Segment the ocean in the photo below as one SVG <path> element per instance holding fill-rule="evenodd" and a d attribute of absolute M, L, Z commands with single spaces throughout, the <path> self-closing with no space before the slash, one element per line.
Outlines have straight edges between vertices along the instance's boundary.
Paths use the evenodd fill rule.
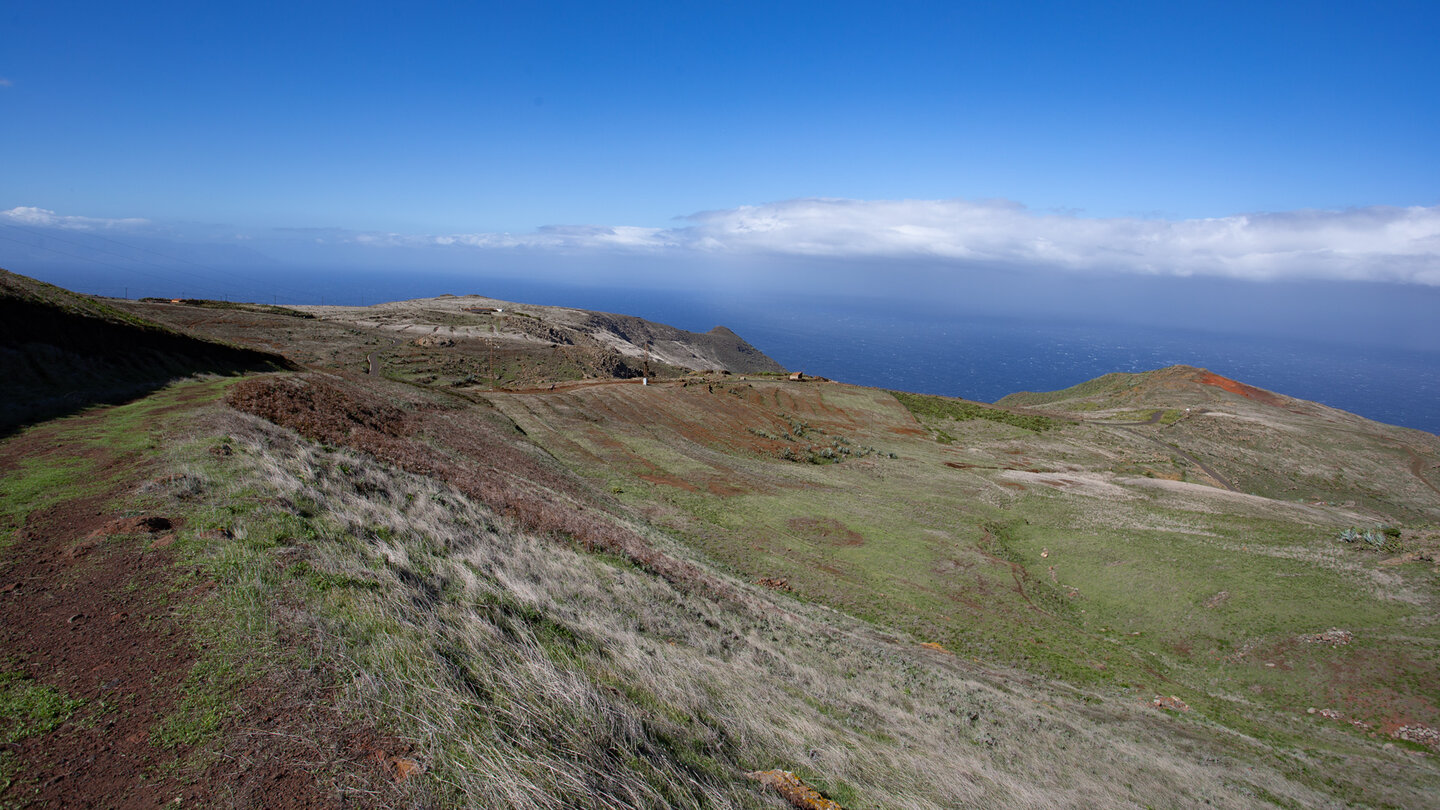
<path fill-rule="evenodd" d="M 1291 290 L 1271 288 L 1259 299 L 1251 287 L 1188 281 L 1182 288 L 1151 280 L 1124 280 L 1101 291 L 1113 300 L 1135 287 L 1142 293 L 1124 305 L 1180 290 L 1200 300 L 1196 311 L 1239 310 L 1243 313 L 1214 329 L 1172 325 L 1162 322 L 1132 323 L 1116 317 L 1056 315 L 1055 300 L 1098 296 L 1087 287 L 1052 285 L 1050 314 L 1025 309 L 1023 298 L 992 308 L 941 297 L 919 306 L 890 299 L 798 294 L 768 295 L 749 290 L 705 291 L 546 283 L 512 278 L 460 277 L 450 272 L 245 274 L 229 293 L 233 300 L 357 304 L 470 292 L 523 303 L 567 306 L 634 315 L 702 333 L 722 323 L 788 368 L 856 384 L 993 401 L 1012 392 L 1057 390 L 1112 372 L 1137 372 L 1178 364 L 1194 365 L 1269 390 L 1322 403 L 1383 422 L 1440 434 L 1440 335 L 1433 313 L 1440 296 L 1431 288 L 1391 290 L 1367 311 L 1360 305 L 1371 292 L 1360 285 L 1334 285 L 1325 307 L 1304 308 L 1300 289 L 1289 312 Z M 40 276 L 69 288 L 106 295 L 173 295 L 172 288 L 133 278 L 122 288 L 109 274 L 68 270 Z M 1341 319 L 1333 333 L 1328 331 L 1335 311 L 1349 315 L 1352 299 L 1359 315 Z M 1384 346 L 1392 334 L 1424 348 Z M 205 287 L 179 295 L 221 295 Z M 1260 323 L 1269 333 L 1246 332 L 1248 323 Z"/>
<path fill-rule="evenodd" d="M 788 368 L 851 383 L 992 402 L 1012 392 L 1059 390 L 1110 372 L 1138 372 L 1179 364 L 1193 365 L 1265 389 L 1324 404 L 1387 423 L 1440 434 L 1440 352 L 1261 335 L 1010 314 L 991 315 L 908 308 L 898 304 L 845 299 L 756 301 L 733 296 L 714 298 L 684 293 L 553 286 L 514 282 L 487 288 L 486 295 L 539 304 L 554 304 L 630 314 L 699 332 L 723 323 Z"/>

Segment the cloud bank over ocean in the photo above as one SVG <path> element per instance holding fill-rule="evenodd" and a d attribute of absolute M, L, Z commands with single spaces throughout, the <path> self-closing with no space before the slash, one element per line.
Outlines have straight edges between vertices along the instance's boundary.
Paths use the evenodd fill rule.
<path fill-rule="evenodd" d="M 368 248 L 555 253 L 571 257 L 592 253 L 704 258 L 708 262 L 757 257 L 798 257 L 810 260 L 920 261 L 932 266 L 1018 266 L 1030 269 L 1267 280 L 1343 280 L 1440 286 L 1440 206 L 1373 207 L 1246 214 L 1200 219 L 1102 218 L 1034 211 L 1010 201 L 924 200 L 868 200 L 808 198 L 702 212 L 679 218 L 674 227 L 602 226 L 546 226 L 529 233 L 412 234 L 321 229 L 305 230 L 307 243 Z M 109 219 L 60 215 L 34 206 L 0 211 L 0 222 L 77 231 L 148 230 L 149 220 L 139 218 Z M 182 230 L 167 226 L 170 236 Z M 271 249 L 284 243 L 278 236 Z"/>
<path fill-rule="evenodd" d="M 959 263 L 1185 276 L 1202 275 L 1234 278 L 1355 280 L 1440 285 L 1440 207 L 1368 207 L 1334 211 L 1311 210 L 1193 219 L 1089 218 L 1071 214 L 1039 213 L 1009 201 L 923 200 L 860 200 L 802 199 L 697 213 L 683 218 L 677 227 L 551 226 L 528 234 L 482 233 L 436 235 L 357 234 L 352 239 L 370 245 L 629 251 L 691 251 L 711 254 L 803 256 L 816 258 L 909 259 Z"/>
<path fill-rule="evenodd" d="M 19 206 L 0 212 L 1 221 L 30 226 L 71 230 L 100 230 L 134 228 L 150 224 L 149 220 L 141 218 L 110 219 L 79 216 L 62 216 L 51 210 L 30 206 Z"/>

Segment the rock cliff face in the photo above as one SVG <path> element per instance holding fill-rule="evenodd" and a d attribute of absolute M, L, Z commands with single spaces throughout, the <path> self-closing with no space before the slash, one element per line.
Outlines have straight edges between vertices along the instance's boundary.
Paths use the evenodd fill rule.
<path fill-rule="evenodd" d="M 622 354 L 642 357 L 647 348 L 658 359 L 672 365 L 698 370 L 723 370 L 735 373 L 783 372 L 782 366 L 724 326 L 718 326 L 705 333 L 692 332 L 630 316 L 592 313 L 582 327 L 592 337 L 608 344 Z"/>

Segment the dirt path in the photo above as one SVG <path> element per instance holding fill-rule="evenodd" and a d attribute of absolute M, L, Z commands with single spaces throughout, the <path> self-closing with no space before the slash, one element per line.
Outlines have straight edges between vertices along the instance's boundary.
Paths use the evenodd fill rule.
<path fill-rule="evenodd" d="M 1196 466 L 1223 488 L 1229 491 L 1236 492 L 1241 491 L 1209 465 L 1184 450 L 1121 424 L 1095 422 L 1091 424 L 1103 424 L 1110 427 L 1114 427 L 1136 437 L 1161 447 Z M 1157 413 L 1150 422 L 1130 423 L 1137 426 L 1157 423 L 1160 415 Z"/>
<path fill-rule="evenodd" d="M 493 393 L 508 394 L 533 394 L 562 393 L 575 390 L 602 386 L 625 385 L 642 385 L 640 378 L 616 378 L 616 379 L 558 382 L 543 386 L 527 388 L 505 388 L 493 389 Z M 657 381 L 651 380 L 648 384 L 652 386 L 663 384 Z"/>
<path fill-rule="evenodd" d="M 1136 426 L 1148 426 L 1158 424 L 1163 417 L 1164 411 L 1160 410 L 1155 410 L 1147 420 L 1138 422 L 1109 422 L 1097 420 L 1086 420 L 1100 425 L 1121 427 Z"/>
<path fill-rule="evenodd" d="M 125 490 L 117 486 L 97 494 L 61 501 L 26 514 L 12 544 L 0 560 L 0 647 L 5 650 L 4 670 L 17 671 L 26 682 L 80 702 L 73 719 L 46 733 L 16 741 L 4 749 L 2 761 L 15 776 L 0 798 L 6 804 L 89 807 L 155 806 L 182 797 L 186 804 L 204 801 L 209 793 L 200 785 L 184 785 L 172 777 L 146 778 L 146 772 L 160 773 L 183 752 L 161 750 L 150 743 L 158 719 L 172 712 L 177 696 L 172 687 L 183 681 L 195 658 L 150 576 L 169 567 L 175 523 L 163 516 L 124 517 L 107 506 Z M 141 480 L 150 470 L 144 461 L 91 450 L 85 456 L 96 467 L 95 480 Z M 0 445 L 4 460 L 54 458 L 57 463 L 74 454 L 72 447 L 37 444 L 44 428 Z"/>
<path fill-rule="evenodd" d="M 379 376 L 379 366 L 378 355 L 381 349 L 377 349 L 367 354 L 366 358 L 368 365 L 367 374 L 373 376 Z M 391 349 L 403 342 L 399 339 L 392 339 Z"/>
<path fill-rule="evenodd" d="M 1425 464 L 1425 458 L 1422 456 L 1411 451 L 1407 451 L 1411 454 L 1411 461 L 1409 468 L 1412 473 L 1420 482 L 1433 491 L 1440 495 L 1440 488 L 1438 488 L 1429 480 L 1424 476 Z"/>
<path fill-rule="evenodd" d="M 186 685 L 204 654 L 204 643 L 181 616 L 218 586 L 199 570 L 176 566 L 175 543 L 186 522 L 183 510 L 136 512 L 136 507 L 176 503 L 167 497 L 136 497 L 140 489 L 163 490 L 174 477 L 150 454 L 118 452 L 84 435 L 105 422 L 106 409 L 34 428 L 0 443 L 0 474 L 39 463 L 58 468 L 84 462 L 91 485 L 82 496 L 53 499 L 19 516 L 17 530 L 0 558 L 0 692 L 46 693 L 72 706 L 46 727 L 21 732 L 0 723 L 0 807 L 152 808 L 166 805 L 298 808 L 340 806 L 330 784 L 320 782 L 330 764 L 360 780 L 385 782 L 363 741 L 380 739 L 372 732 L 337 722 L 327 702 L 314 696 L 324 685 L 317 674 L 298 672 L 259 677 L 227 705 L 228 721 L 201 750 L 186 741 L 185 725 L 168 727 L 170 719 L 190 717 L 183 705 Z"/>
<path fill-rule="evenodd" d="M 1164 410 L 1155 410 L 1147 420 L 1139 422 L 1109 422 L 1098 420 L 1085 420 L 1087 424 L 1118 428 L 1145 441 L 1155 444 L 1195 465 L 1222 487 L 1229 491 L 1237 492 L 1241 491 L 1209 465 L 1187 452 L 1160 440 L 1129 428 L 1156 425 L 1163 419 Z"/>

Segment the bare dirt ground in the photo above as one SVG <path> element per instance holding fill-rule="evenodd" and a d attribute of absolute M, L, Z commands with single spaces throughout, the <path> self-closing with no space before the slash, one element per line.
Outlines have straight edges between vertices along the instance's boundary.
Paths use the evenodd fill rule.
<path fill-rule="evenodd" d="M 87 452 L 100 471 L 95 479 L 115 482 L 104 491 L 65 500 L 29 513 L 10 547 L 0 557 L 0 649 L 4 650 L 3 668 L 81 703 L 70 719 L 49 732 L 25 738 L 0 751 L 0 763 L 10 782 L 0 782 L 0 805 L 7 807 L 148 808 L 164 805 L 299 808 L 366 806 L 362 794 L 338 792 L 328 775 L 343 772 L 372 787 L 390 782 L 387 764 L 404 746 L 338 720 L 327 710 L 325 673 L 277 673 L 248 685 L 214 751 L 160 745 L 154 736 L 165 718 L 177 710 L 183 684 L 202 653 L 203 644 L 178 617 L 184 606 L 201 602 L 214 583 L 201 580 L 183 590 L 172 544 L 185 519 L 177 514 L 133 514 L 115 504 L 164 471 L 150 460 L 91 449 Z M 65 459 L 75 452 L 41 428 L 0 443 L 0 471 L 14 470 L 21 459 Z"/>

